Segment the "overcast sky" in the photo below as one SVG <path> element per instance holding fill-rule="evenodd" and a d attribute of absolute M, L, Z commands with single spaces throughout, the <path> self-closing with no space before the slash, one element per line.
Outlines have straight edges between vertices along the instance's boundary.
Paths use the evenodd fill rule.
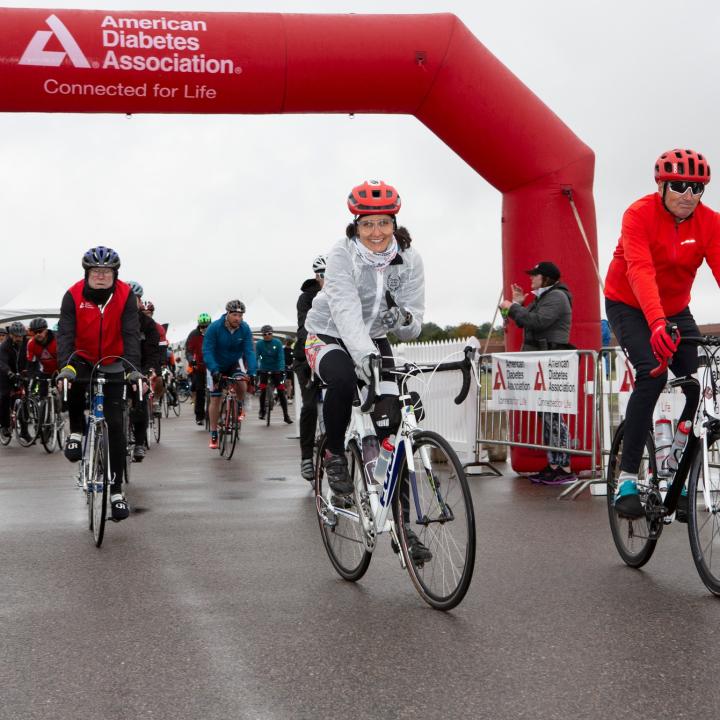
<path fill-rule="evenodd" d="M 442 325 L 491 320 L 501 286 L 500 219 L 501 196 L 415 118 L 399 116 L 279 115 L 256 116 L 86 115 L 0 114 L 0 231 L 2 235 L 0 306 L 22 290 L 27 281 L 44 273 L 50 283 L 70 284 L 81 276 L 80 259 L 85 249 L 98 243 L 113 246 L 122 258 L 121 278 L 139 280 L 157 306 L 156 319 L 178 325 L 237 296 L 248 302 L 262 294 L 283 313 L 293 318 L 300 285 L 310 274 L 312 258 L 342 236 L 349 217 L 344 203 L 348 190 L 364 178 L 379 177 L 396 185 L 403 199 L 402 223 L 409 228 L 426 265 L 426 320 Z M 145 1 L 46 2 L 0 0 L 0 6 L 27 7 L 326 13 L 454 12 L 492 53 L 524 82 L 596 153 L 595 195 L 600 263 L 603 276 L 617 240 L 622 212 L 632 201 L 653 190 L 652 167 L 659 152 L 679 145 L 705 152 L 712 166 L 720 168 L 720 123 L 715 75 L 720 63 L 720 3 L 711 0 L 688 3 L 665 0 L 530 0 L 434 2 L 428 0 L 341 2 Z M 719 290 L 706 267 L 696 282 L 691 305 L 699 322 L 720 322 Z M 720 207 L 720 180 L 714 181 L 703 198 L 712 208 Z M 254 325 L 264 319 L 246 318 Z"/>

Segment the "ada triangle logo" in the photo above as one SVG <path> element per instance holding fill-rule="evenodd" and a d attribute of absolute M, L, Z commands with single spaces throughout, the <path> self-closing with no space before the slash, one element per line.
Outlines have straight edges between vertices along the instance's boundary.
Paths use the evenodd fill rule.
<path fill-rule="evenodd" d="M 51 30 L 38 30 L 31 39 L 19 62 L 20 65 L 59 67 L 67 56 L 76 68 L 91 68 L 90 64 L 73 37 L 57 16 L 51 15 L 45 20 Z M 65 51 L 46 51 L 47 44 L 54 35 Z"/>
<path fill-rule="evenodd" d="M 537 391 L 547 391 L 542 365 L 540 361 L 538 361 L 537 371 L 535 379 L 534 390 Z"/>
<path fill-rule="evenodd" d="M 507 389 L 506 386 L 501 367 L 498 363 L 497 370 L 493 387 L 494 390 L 503 389 L 503 390 Z"/>

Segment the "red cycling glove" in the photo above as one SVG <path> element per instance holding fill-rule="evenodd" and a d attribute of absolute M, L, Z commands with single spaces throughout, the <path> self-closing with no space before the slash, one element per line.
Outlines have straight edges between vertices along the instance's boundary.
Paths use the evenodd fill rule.
<path fill-rule="evenodd" d="M 677 327 L 668 323 L 666 319 L 662 318 L 657 320 L 652 324 L 650 342 L 653 352 L 657 359 L 661 361 L 669 361 L 679 346 L 680 340 L 680 335 Z"/>

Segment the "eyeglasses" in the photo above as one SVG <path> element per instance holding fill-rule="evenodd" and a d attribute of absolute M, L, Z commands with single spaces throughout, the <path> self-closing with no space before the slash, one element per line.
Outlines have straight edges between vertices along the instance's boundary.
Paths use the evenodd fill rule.
<path fill-rule="evenodd" d="M 110 274 L 114 271 L 110 268 L 104 267 L 94 267 L 90 268 L 90 272 L 97 275 L 103 275 Z"/>
<path fill-rule="evenodd" d="M 264 335 L 262 336 L 271 336 L 274 334 L 271 332 L 267 332 L 262 334 Z"/>
<path fill-rule="evenodd" d="M 669 189 L 676 194 L 684 194 L 689 187 L 693 196 L 700 196 L 704 191 L 705 187 L 704 183 L 697 181 L 692 182 L 690 181 L 683 181 L 677 180 L 668 182 Z"/>
<path fill-rule="evenodd" d="M 393 223 L 389 218 L 385 218 L 374 222 L 367 220 L 362 220 L 357 222 L 357 226 L 361 232 L 370 232 L 377 227 L 380 231 L 385 232 L 392 229 Z"/>
<path fill-rule="evenodd" d="M 321 279 L 324 279 L 325 275 L 325 273 L 321 271 L 322 272 L 316 272 L 316 276 Z"/>

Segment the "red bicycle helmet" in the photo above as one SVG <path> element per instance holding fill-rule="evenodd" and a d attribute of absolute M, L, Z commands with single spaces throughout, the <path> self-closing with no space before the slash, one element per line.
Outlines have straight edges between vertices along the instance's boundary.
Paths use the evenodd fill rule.
<path fill-rule="evenodd" d="M 373 180 L 368 180 L 352 189 L 348 197 L 347 204 L 350 212 L 357 216 L 364 215 L 374 215 L 379 214 L 396 215 L 401 207 L 401 201 L 396 189 L 383 181 Z"/>
<path fill-rule="evenodd" d="M 694 182 L 710 183 L 710 167 L 706 159 L 703 155 L 692 150 L 675 148 L 660 155 L 655 164 L 654 176 L 656 182 L 679 180 Z"/>

